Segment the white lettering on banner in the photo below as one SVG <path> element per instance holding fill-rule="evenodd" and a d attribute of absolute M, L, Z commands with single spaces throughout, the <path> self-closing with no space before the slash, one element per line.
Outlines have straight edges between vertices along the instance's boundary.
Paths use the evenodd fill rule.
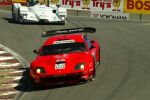
<path fill-rule="evenodd" d="M 118 13 L 106 12 L 94 11 L 92 12 L 91 13 L 91 17 L 95 18 L 106 19 L 111 19 L 124 20 L 128 20 L 129 18 L 129 14 L 125 13 Z"/>

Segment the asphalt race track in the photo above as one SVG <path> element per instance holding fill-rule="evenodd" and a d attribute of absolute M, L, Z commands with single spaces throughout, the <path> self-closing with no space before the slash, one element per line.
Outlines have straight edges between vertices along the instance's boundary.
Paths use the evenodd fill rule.
<path fill-rule="evenodd" d="M 30 63 L 34 58 L 36 56 L 32 51 L 42 45 L 42 44 L 46 38 L 41 38 L 41 34 L 43 31 L 55 29 L 70 28 L 76 27 L 91 26 L 96 28 L 97 30 L 96 34 L 90 35 L 89 37 L 93 38 L 98 40 L 101 46 L 101 65 L 97 69 L 97 74 L 95 80 L 86 84 L 54 88 L 50 88 L 42 90 L 37 90 L 27 89 L 27 91 L 23 91 L 17 99 L 22 100 L 150 100 L 150 40 L 150 24 L 145 22 L 133 21 L 123 21 L 92 19 L 87 18 L 71 17 L 68 18 L 68 23 L 65 25 L 42 25 L 32 24 L 28 25 L 24 24 L 23 25 L 14 23 L 11 19 L 9 11 L 8 12 L 0 13 L 0 43 L 10 48 L 19 54 L 23 57 Z"/>

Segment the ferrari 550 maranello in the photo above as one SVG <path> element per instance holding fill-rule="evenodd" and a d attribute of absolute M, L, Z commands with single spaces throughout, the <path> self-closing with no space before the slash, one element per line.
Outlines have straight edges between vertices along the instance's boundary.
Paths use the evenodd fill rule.
<path fill-rule="evenodd" d="M 32 5 L 34 4 L 30 5 L 30 4 L 27 6 L 23 6 L 19 3 L 13 3 L 12 8 L 12 17 L 16 22 L 20 23 L 29 22 L 33 22 L 48 23 L 61 23 L 65 24 L 67 22 L 66 19 L 67 15 L 67 11 L 66 8 L 64 8 L 58 5 L 50 4 L 39 4 L 39 3 Z"/>
<path fill-rule="evenodd" d="M 38 50 L 34 50 L 34 53 L 38 54 L 38 55 L 35 60 L 31 63 L 30 68 L 30 77 L 34 82 L 36 85 L 39 84 L 48 85 L 53 84 L 72 83 L 85 82 L 93 80 L 95 76 L 96 72 L 96 67 L 100 62 L 100 48 L 99 44 L 96 40 L 92 40 L 87 38 L 87 34 L 91 33 L 95 33 L 96 29 L 91 27 L 85 27 L 83 28 L 79 28 L 65 29 L 48 31 L 43 33 L 41 37 L 49 37 L 47 40 Z M 82 34 L 85 33 L 86 35 Z"/>

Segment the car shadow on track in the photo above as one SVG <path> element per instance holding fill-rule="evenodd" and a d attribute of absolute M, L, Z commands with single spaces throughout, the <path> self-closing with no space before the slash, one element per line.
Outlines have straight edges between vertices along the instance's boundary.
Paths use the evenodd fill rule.
<path fill-rule="evenodd" d="M 21 25 L 65 25 L 65 23 L 42 23 L 34 22 L 30 22 L 18 23 L 14 20 L 11 18 L 2 18 L 7 21 L 8 21 L 8 23 L 16 24 Z"/>
<path fill-rule="evenodd" d="M 19 85 L 14 88 L 18 91 L 25 92 L 39 91 L 44 90 L 54 89 L 59 88 L 70 87 L 85 84 L 83 83 L 66 84 L 58 84 L 50 86 L 45 86 L 35 87 L 33 83 L 29 78 L 29 68 L 23 68 L 23 70 L 25 70 L 23 74 L 21 75 L 23 76 L 20 80 L 18 84 Z"/>

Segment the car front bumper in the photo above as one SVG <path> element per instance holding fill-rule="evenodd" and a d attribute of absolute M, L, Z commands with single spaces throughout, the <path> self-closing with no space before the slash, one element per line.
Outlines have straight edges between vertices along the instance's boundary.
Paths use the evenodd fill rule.
<path fill-rule="evenodd" d="M 48 85 L 63 84 L 72 84 L 80 82 L 89 80 L 89 72 L 83 72 L 85 71 L 70 73 L 66 74 L 52 75 L 45 75 L 47 76 L 42 75 L 38 75 L 30 71 L 30 74 L 33 79 L 34 79 L 35 83 L 39 84 Z"/>
<path fill-rule="evenodd" d="M 60 24 L 64 24 L 68 22 L 64 20 L 60 21 L 50 21 L 45 19 L 37 20 L 33 20 L 21 19 L 21 22 L 24 23 L 37 23 L 50 24 L 54 24 L 52 23 L 57 24 L 57 23 Z"/>

